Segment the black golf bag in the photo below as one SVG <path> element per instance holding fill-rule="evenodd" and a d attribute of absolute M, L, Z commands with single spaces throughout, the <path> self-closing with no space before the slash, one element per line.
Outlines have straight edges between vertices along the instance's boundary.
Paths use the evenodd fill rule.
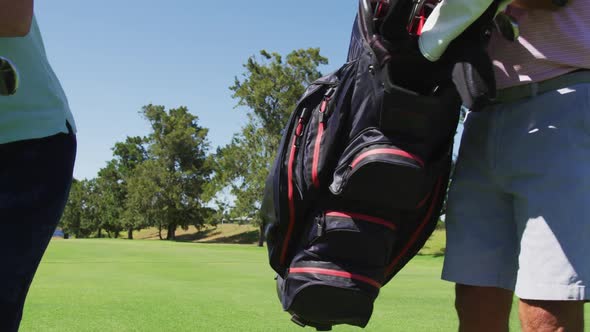
<path fill-rule="evenodd" d="M 309 325 L 321 330 L 329 330 L 335 324 L 348 324 L 363 327 L 368 323 L 379 291 L 422 247 L 435 227 L 448 185 L 453 140 L 460 112 L 461 99 L 451 77 L 456 61 L 443 60 L 433 64 L 421 56 L 415 43 L 417 37 L 408 32 L 408 17 L 416 15 L 413 1 L 398 2 L 361 0 L 360 11 L 353 33 L 349 61 L 338 70 L 312 83 L 298 103 L 284 131 L 276 159 L 266 183 L 263 211 L 268 227 L 266 233 L 270 264 L 277 273 L 277 290 L 284 309 L 290 313 L 294 322 L 302 326 Z"/>

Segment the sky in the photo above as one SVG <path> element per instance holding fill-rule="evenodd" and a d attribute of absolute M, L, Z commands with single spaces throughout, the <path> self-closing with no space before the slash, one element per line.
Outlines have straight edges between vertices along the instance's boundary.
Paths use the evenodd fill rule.
<path fill-rule="evenodd" d="M 323 73 L 328 73 L 343 64 L 346 58 L 351 29 L 358 4 L 358 0 L 308 0 L 286 1 L 257 0 L 253 1 L 235 0 L 216 1 L 194 0 L 155 1 L 151 0 L 104 0 L 100 1 L 53 0 L 35 2 L 35 13 L 41 30 L 49 60 L 67 95 L 78 129 L 78 152 L 74 175 L 78 179 L 96 177 L 97 173 L 112 157 L 112 147 L 127 136 L 145 135 L 149 133 L 148 123 L 138 113 L 142 106 L 149 104 L 164 105 L 167 109 L 186 105 L 191 112 L 199 117 L 199 125 L 210 129 L 209 136 L 211 151 L 230 142 L 233 134 L 239 132 L 246 120 L 245 110 L 235 108 L 237 100 L 233 99 L 229 88 L 244 71 L 243 63 L 263 49 L 285 55 L 294 49 L 320 47 L 322 55 L 329 59 L 329 64 L 320 68 Z"/>

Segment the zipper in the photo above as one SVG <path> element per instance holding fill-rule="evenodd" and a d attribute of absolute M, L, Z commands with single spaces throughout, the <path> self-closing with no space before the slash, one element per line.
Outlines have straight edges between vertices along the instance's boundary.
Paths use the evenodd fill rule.
<path fill-rule="evenodd" d="M 301 107 L 301 105 L 313 95 L 321 88 L 325 86 L 332 87 L 339 85 L 339 81 L 332 82 L 326 81 L 316 81 L 309 85 L 311 90 L 304 97 L 299 99 L 296 104 L 294 109 Z"/>
<path fill-rule="evenodd" d="M 370 150 L 363 153 L 359 156 L 353 160 L 353 161 L 350 165 L 351 168 L 355 168 L 362 160 L 370 156 L 378 154 L 394 155 L 403 157 L 414 161 L 420 165 L 424 169 L 424 163 L 422 159 L 415 155 L 400 149 L 392 148 L 377 148 L 379 149 Z"/>
<path fill-rule="evenodd" d="M 325 231 L 325 226 L 326 224 L 325 217 L 318 217 L 317 220 L 317 230 L 316 235 L 318 238 L 324 235 Z"/>
<path fill-rule="evenodd" d="M 325 215 L 327 216 L 361 220 L 366 222 L 383 226 L 391 230 L 395 231 L 398 227 L 391 221 L 377 217 L 362 214 L 358 213 L 343 212 L 335 211 L 327 211 Z"/>
<path fill-rule="evenodd" d="M 327 90 L 321 103 L 319 108 L 318 121 L 318 128 L 314 146 L 314 149 L 312 165 L 312 181 L 315 188 L 319 188 L 320 186 L 319 178 L 318 174 L 319 160 L 321 144 L 325 128 L 325 124 L 326 118 L 325 113 L 329 105 L 329 103 L 336 89 L 333 85 Z"/>
<path fill-rule="evenodd" d="M 363 143 L 357 146 L 351 151 L 347 153 L 343 153 L 343 156 L 346 156 L 345 159 L 349 159 L 350 157 L 348 156 L 353 156 L 355 155 L 361 150 L 368 146 L 375 145 L 383 144 L 385 145 L 389 145 L 393 144 L 390 141 L 386 140 L 380 140 L 376 141 L 372 141 Z M 353 138 L 349 140 L 347 145 L 348 145 L 355 141 L 367 132 L 371 130 L 378 130 L 378 128 L 376 127 L 370 127 L 364 129 L 360 132 L 356 134 Z"/>
<path fill-rule="evenodd" d="M 342 174 L 341 179 L 341 183 L 338 190 L 335 194 L 342 192 L 342 188 L 344 188 L 349 179 L 356 171 L 354 168 L 360 164 L 362 164 L 363 159 L 375 154 L 390 154 L 404 157 L 412 160 L 416 162 L 420 167 L 424 168 L 424 163 L 421 158 L 415 155 L 409 153 L 400 149 L 392 148 L 380 148 L 376 149 L 367 151 L 356 158 L 349 164 L 345 164 L 341 166 L 337 169 L 337 172 L 346 167 Z M 416 167 L 416 165 L 409 162 L 399 161 L 394 162 L 390 161 L 384 161 L 384 162 L 395 165 L 402 165 L 412 167 Z M 379 144 L 380 143 L 371 142 L 362 145 L 354 151 L 359 151 L 367 146 Z"/>
<path fill-rule="evenodd" d="M 292 142 L 292 146 L 290 151 L 288 164 L 287 185 L 289 213 L 289 222 L 287 232 L 285 236 L 285 241 L 284 241 L 280 258 L 280 263 L 284 265 L 286 258 L 287 250 L 293 230 L 296 216 L 295 211 L 295 201 L 293 183 L 293 171 L 296 154 L 306 125 L 308 120 L 308 109 L 304 108 L 301 113 L 295 131 Z"/>
<path fill-rule="evenodd" d="M 300 145 L 305 126 L 308 121 L 308 109 L 304 107 L 297 123 L 294 136 L 292 140 L 292 146 L 289 155 L 287 177 L 287 190 L 289 213 L 289 221 L 279 260 L 281 265 L 285 265 L 287 253 L 295 222 L 296 215 L 295 212 L 295 206 L 293 182 L 293 170 L 296 153 Z M 321 88 L 325 86 L 332 88 L 338 85 L 339 81 L 338 80 L 334 82 L 318 81 L 311 84 L 314 85 L 306 96 L 297 102 L 295 109 L 299 108 L 302 105 Z"/>
<path fill-rule="evenodd" d="M 349 178 L 361 168 L 361 167 L 352 168 L 354 167 L 350 165 L 349 165 L 346 170 L 342 177 L 343 179 L 343 187 L 347 183 Z M 380 163 L 385 163 L 390 165 L 399 166 L 403 166 L 416 168 L 416 165 L 412 163 L 405 161 L 394 161 L 382 160 L 384 161 L 380 161 Z M 370 161 L 368 162 L 362 162 L 359 164 L 363 166 L 367 164 L 371 162 Z M 359 166 L 359 165 L 355 165 L 355 166 Z"/>

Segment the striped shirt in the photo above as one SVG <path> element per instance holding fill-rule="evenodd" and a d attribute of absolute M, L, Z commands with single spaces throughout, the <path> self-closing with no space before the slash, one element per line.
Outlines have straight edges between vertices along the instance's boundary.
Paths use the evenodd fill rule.
<path fill-rule="evenodd" d="M 556 11 L 538 10 L 524 10 L 512 7 L 507 7 L 507 13 L 516 19 L 520 27 L 520 36 L 516 42 L 507 41 L 497 34 L 493 35 L 489 48 L 489 52 L 494 62 L 496 79 L 498 88 L 503 88 L 550 79 L 578 69 L 590 69 L 590 0 L 570 0 L 567 6 Z"/>

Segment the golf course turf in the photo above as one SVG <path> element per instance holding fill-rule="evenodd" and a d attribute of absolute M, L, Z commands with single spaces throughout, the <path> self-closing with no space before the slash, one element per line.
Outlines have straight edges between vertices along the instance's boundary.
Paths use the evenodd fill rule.
<path fill-rule="evenodd" d="M 248 245 L 185 243 L 151 240 L 110 240 L 98 239 L 82 240 L 71 239 L 67 240 L 53 240 L 42 262 L 30 291 L 25 308 L 21 331 L 305 331 L 289 321 L 289 315 L 283 312 L 275 292 L 273 274 L 266 261 L 266 249 Z M 456 331 L 457 325 L 453 307 L 453 286 L 439 279 L 443 258 L 435 248 L 435 255 L 419 255 L 391 282 L 383 288 L 375 306 L 375 311 L 366 331 Z M 361 331 L 355 327 L 337 326 L 333 331 Z M 511 330 L 518 331 L 518 322 L 513 309 Z"/>

